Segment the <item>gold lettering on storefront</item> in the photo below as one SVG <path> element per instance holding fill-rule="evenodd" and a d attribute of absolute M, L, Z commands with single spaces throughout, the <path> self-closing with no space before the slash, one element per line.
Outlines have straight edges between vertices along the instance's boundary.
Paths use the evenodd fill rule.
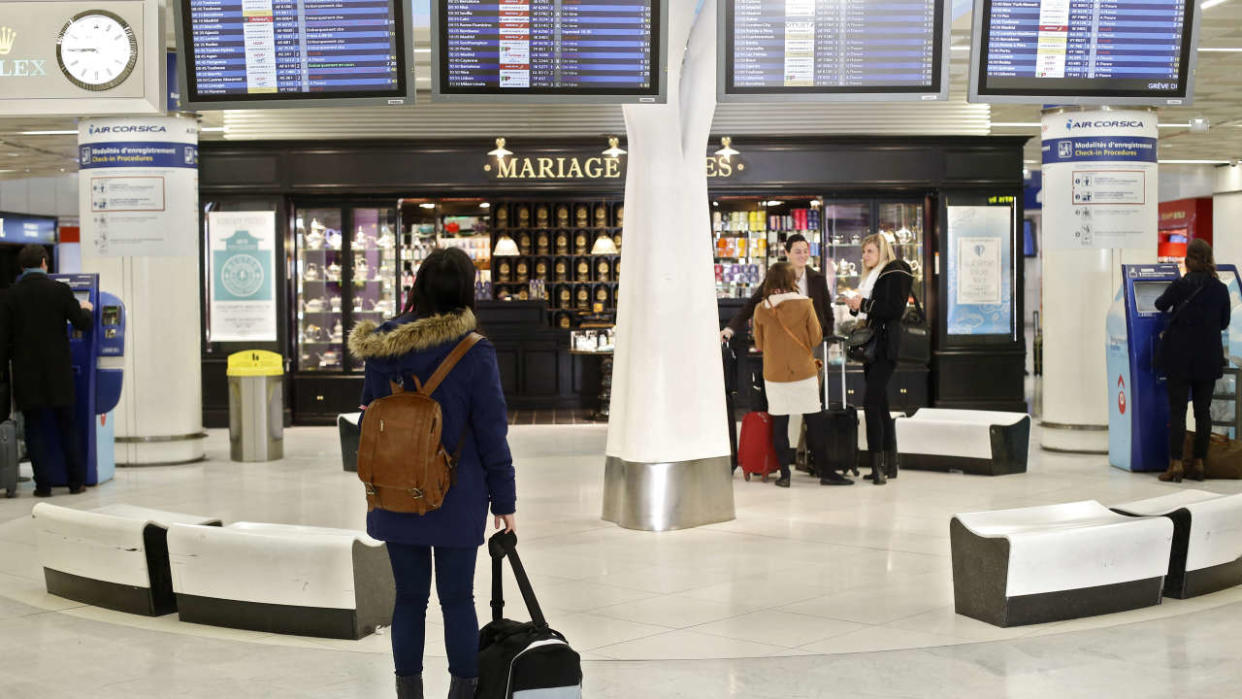
<path fill-rule="evenodd" d="M 561 156 L 557 157 L 515 157 L 498 160 L 496 165 L 484 164 L 485 171 L 495 173 L 496 179 L 579 180 L 584 179 L 619 179 L 622 173 L 621 162 L 618 158 L 594 157 L 585 158 Z M 745 169 L 744 164 L 732 161 L 722 156 L 707 156 L 705 165 L 707 178 L 727 178 Z"/>

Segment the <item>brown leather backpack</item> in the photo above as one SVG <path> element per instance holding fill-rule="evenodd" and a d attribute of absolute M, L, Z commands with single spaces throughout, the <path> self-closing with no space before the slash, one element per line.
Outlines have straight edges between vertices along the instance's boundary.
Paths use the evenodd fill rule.
<path fill-rule="evenodd" d="M 441 507 L 455 476 L 454 471 L 465 441 L 466 431 L 464 426 L 453 455 L 449 455 L 442 442 L 442 416 L 440 404 L 430 396 L 468 351 L 483 337 L 477 333 L 471 333 L 459 343 L 438 367 L 425 385 L 414 376 L 416 392 L 406 392 L 399 381 L 391 381 L 392 395 L 371 401 L 364 414 L 358 453 L 358 477 L 365 484 L 368 511 L 378 508 L 394 512 L 423 514 Z"/>

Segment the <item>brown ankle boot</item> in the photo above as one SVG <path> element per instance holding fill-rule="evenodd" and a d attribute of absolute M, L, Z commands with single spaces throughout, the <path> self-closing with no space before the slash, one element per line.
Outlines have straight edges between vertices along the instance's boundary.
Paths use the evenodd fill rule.
<path fill-rule="evenodd" d="M 1180 483 L 1183 479 L 1184 471 L 1182 460 L 1172 459 L 1167 471 L 1159 476 L 1159 481 L 1168 482 Z"/>
<path fill-rule="evenodd" d="M 1198 481 L 1205 481 L 1205 474 L 1204 459 L 1193 459 L 1193 460 L 1191 465 L 1187 471 L 1186 477 L 1191 480 Z"/>

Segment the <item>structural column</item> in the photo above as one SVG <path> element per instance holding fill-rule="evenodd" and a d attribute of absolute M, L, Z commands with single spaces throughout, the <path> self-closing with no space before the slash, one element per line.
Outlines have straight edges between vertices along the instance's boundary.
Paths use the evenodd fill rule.
<path fill-rule="evenodd" d="M 1147 109 L 1064 108 L 1046 111 L 1043 116 L 1043 214 L 1042 219 L 1043 339 L 1043 385 L 1042 447 L 1054 451 L 1108 454 L 1109 381 L 1106 365 L 1106 316 L 1121 283 L 1120 265 L 1155 262 L 1158 218 L 1157 114 Z"/>
<path fill-rule="evenodd" d="M 115 413 L 116 465 L 153 465 L 196 461 L 204 458 L 202 421 L 197 150 L 198 125 L 194 118 L 187 117 L 85 118 L 79 125 L 79 205 L 81 224 L 82 271 L 99 274 L 101 288 L 120 297 L 128 309 L 123 391 Z"/>
<path fill-rule="evenodd" d="M 623 266 L 626 271 L 620 288 L 610 421 L 607 444 L 603 517 L 624 527 L 656 531 L 691 527 L 732 519 L 734 511 L 722 367 L 718 342 L 718 314 L 709 238 L 710 224 L 705 158 L 715 103 L 715 0 L 705 0 L 696 15 L 696 2 L 669 2 L 668 104 L 625 106 L 629 153 L 627 169 Z"/>

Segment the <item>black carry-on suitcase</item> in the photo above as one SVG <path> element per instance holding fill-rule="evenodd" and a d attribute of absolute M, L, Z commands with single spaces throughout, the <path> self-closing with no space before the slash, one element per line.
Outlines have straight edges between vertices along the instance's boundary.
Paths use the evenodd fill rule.
<path fill-rule="evenodd" d="M 846 371 L 847 363 L 843 351 L 841 365 L 841 399 L 838 403 L 831 400 L 830 392 L 828 349 L 830 342 L 844 345 L 846 338 L 833 336 L 824 341 L 824 377 L 823 386 L 824 396 L 825 436 L 829 463 L 827 465 L 828 469 L 844 472 L 852 472 L 854 476 L 859 476 L 858 421 L 857 408 L 848 405 L 848 396 L 846 380 Z"/>
<path fill-rule="evenodd" d="M 492 607 L 493 620 L 480 631 L 479 680 L 475 697 L 479 699 L 511 699 L 525 697 L 544 697 L 560 699 L 580 699 L 582 679 L 580 657 L 568 644 L 563 635 L 549 627 L 516 551 L 517 538 L 514 533 L 502 531 L 492 536 L 487 543 L 492 562 Z M 502 578 L 503 560 L 508 557 L 532 621 L 520 622 L 503 618 L 504 604 Z"/>
<path fill-rule="evenodd" d="M 738 466 L 738 441 L 737 426 L 735 416 L 735 398 L 737 391 L 737 357 L 729 341 L 722 344 L 722 360 L 724 375 L 728 431 L 730 443 L 731 465 L 732 470 L 736 470 Z"/>

